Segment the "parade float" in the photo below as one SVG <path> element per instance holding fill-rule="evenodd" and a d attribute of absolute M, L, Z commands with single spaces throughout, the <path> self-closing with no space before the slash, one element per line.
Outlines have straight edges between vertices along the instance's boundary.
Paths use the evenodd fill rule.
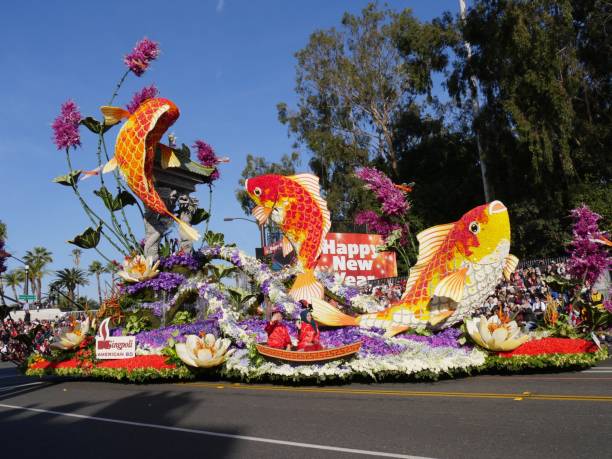
<path fill-rule="evenodd" d="M 208 187 L 210 197 L 221 161 L 206 142 L 196 141 L 194 159 L 188 145 L 177 146 L 172 135 L 166 144 L 161 140 L 173 123 L 180 130 L 179 107 L 171 100 L 159 97 L 154 87 L 143 88 L 124 109 L 113 105 L 127 76 L 141 76 L 159 53 L 158 45 L 145 38 L 125 59 L 127 69 L 100 117 L 82 117 L 73 101 L 66 102 L 54 124 L 56 146 L 65 151 L 69 171 L 54 181 L 72 190 L 93 224 L 69 242 L 82 248 L 100 251 L 100 241 L 122 256 L 118 285 L 95 313 L 85 309 L 86 320 L 75 320 L 55 334 L 51 353 L 32 353 L 23 367 L 26 375 L 51 375 L 135 381 L 206 379 L 300 383 L 433 379 L 487 373 L 572 370 L 588 367 L 607 357 L 607 349 L 593 341 L 591 332 L 610 323 L 609 310 L 593 312 L 591 325 L 569 333 L 551 301 L 547 328 L 526 333 L 512 318 L 500 313 L 488 317 L 474 316 L 502 278 L 510 276 L 519 262 L 510 252 L 511 235 L 508 208 L 499 201 L 477 206 L 452 223 L 445 223 L 418 233 L 417 261 L 412 265 L 402 298 L 386 308 L 374 298 L 342 283 L 342 278 L 316 267 L 332 220 L 314 174 L 287 176 L 271 175 L 249 178 L 244 187 L 256 205 L 253 214 L 261 225 L 271 220 L 283 232 L 282 252 L 295 254 L 295 263 L 277 271 L 224 240 L 224 235 L 207 229 L 211 210 L 202 209 L 193 194 L 199 184 Z M 609 267 L 609 258 L 595 221 L 576 229 L 574 248 L 584 260 L 596 253 L 605 260 L 576 267 L 578 281 L 559 280 L 559 288 L 571 289 Z M 381 172 L 368 168 L 359 175 L 381 204 L 381 212 L 399 213 L 406 209 L 409 188 L 394 184 Z M 80 146 L 80 129 L 89 131 L 98 138 L 97 163 L 87 170 L 73 169 L 71 154 Z M 311 304 L 322 350 L 302 351 L 295 348 L 305 306 Z M 266 328 L 271 310 L 281 313 L 292 342 L 285 350 L 268 346 Z M 399 225 L 392 226 L 380 250 L 394 250 L 403 257 L 402 246 L 411 243 Z M 138 240 L 125 207 L 136 207 L 145 224 L 145 240 Z M 232 287 L 227 278 L 238 272 L 250 281 L 247 289 Z M 93 195 L 100 200 L 108 215 L 105 219 L 85 197 Z M 168 232 L 176 222 L 179 241 L 168 240 Z M 107 135 L 116 132 L 115 148 L 107 147 Z M 107 188 L 111 179 L 116 185 L 116 195 Z M 201 235 L 196 225 L 207 223 Z M 575 215 L 582 226 L 584 215 Z"/>

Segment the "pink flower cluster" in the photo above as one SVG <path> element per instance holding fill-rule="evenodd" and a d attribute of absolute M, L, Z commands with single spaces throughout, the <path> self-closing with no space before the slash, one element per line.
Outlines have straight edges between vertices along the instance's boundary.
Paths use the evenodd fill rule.
<path fill-rule="evenodd" d="M 220 175 L 219 171 L 216 167 L 219 163 L 219 159 L 216 155 L 213 148 L 207 143 L 201 140 L 196 140 L 193 148 L 197 148 L 197 156 L 201 164 L 206 167 L 215 167 L 215 170 L 213 172 L 209 177 L 211 183 L 219 179 Z"/>
<path fill-rule="evenodd" d="M 355 223 L 358 225 L 367 225 L 369 233 L 373 233 L 378 234 L 385 238 L 393 231 L 401 228 L 400 224 L 388 222 L 385 218 L 380 216 L 375 212 L 371 210 L 366 210 L 358 213 L 355 217 Z"/>
<path fill-rule="evenodd" d="M 573 239 L 569 246 L 570 257 L 567 264 L 569 273 L 575 278 L 580 280 L 584 279 L 592 284 L 596 281 L 599 276 L 612 265 L 612 259 L 608 255 L 608 250 L 604 245 L 594 242 L 602 236 L 597 223 L 602 217 L 589 209 L 586 205 L 582 206 L 572 210 L 571 215 L 574 220 L 573 233 Z"/>
<path fill-rule="evenodd" d="M 158 89 L 153 85 L 146 86 L 141 90 L 136 92 L 133 96 L 131 101 L 126 106 L 128 111 L 133 114 L 144 101 L 157 97 L 159 93 Z"/>
<path fill-rule="evenodd" d="M 395 216 L 404 214 L 411 208 L 406 199 L 404 192 L 395 187 L 392 181 L 383 173 L 374 168 L 368 167 L 360 168 L 356 173 L 357 177 L 366 182 L 366 187 L 374 192 L 378 201 L 381 205 L 381 209 L 384 214 L 391 216 Z"/>
<path fill-rule="evenodd" d="M 124 63 L 135 75 L 141 77 L 147 69 L 151 61 L 155 60 L 159 55 L 160 51 L 158 43 L 152 41 L 147 38 L 144 38 L 137 43 L 132 52 L 124 57 Z"/>
<path fill-rule="evenodd" d="M 58 149 L 61 150 L 73 147 L 80 146 L 80 142 L 79 123 L 81 119 L 81 114 L 77 106 L 72 100 L 69 100 L 62 104 L 60 113 L 55 119 L 52 125 L 52 127 L 54 134 L 54 142 Z"/>

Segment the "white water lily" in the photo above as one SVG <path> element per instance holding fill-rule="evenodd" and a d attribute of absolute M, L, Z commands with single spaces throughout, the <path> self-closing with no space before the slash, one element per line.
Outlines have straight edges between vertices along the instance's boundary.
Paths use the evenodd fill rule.
<path fill-rule="evenodd" d="M 224 362 L 231 355 L 234 350 L 227 350 L 230 344 L 230 340 L 226 338 L 221 338 L 217 339 L 211 334 L 207 334 L 202 338 L 196 335 L 187 335 L 184 343 L 178 343 L 174 346 L 178 356 L 185 364 L 195 367 L 207 368 L 217 366 Z"/>
<path fill-rule="evenodd" d="M 76 322 L 73 326 L 61 328 L 54 337 L 54 341 L 51 346 L 59 349 L 66 350 L 74 348 L 78 346 L 83 341 L 89 330 L 90 326 L 89 317 L 87 319 L 81 322 Z"/>
<path fill-rule="evenodd" d="M 512 321 L 506 323 L 500 319 L 496 314 L 488 319 L 483 316 L 465 321 L 467 330 L 471 338 L 481 347 L 494 351 L 512 351 L 529 340 L 529 336 L 522 333 L 516 322 Z"/>
<path fill-rule="evenodd" d="M 123 264 L 123 270 L 118 272 L 117 274 L 126 281 L 131 282 L 139 282 L 150 279 L 156 276 L 159 272 L 158 268 L 159 264 L 159 260 L 153 264 L 153 257 L 145 257 L 141 255 L 137 255 L 131 258 L 126 258 Z"/>

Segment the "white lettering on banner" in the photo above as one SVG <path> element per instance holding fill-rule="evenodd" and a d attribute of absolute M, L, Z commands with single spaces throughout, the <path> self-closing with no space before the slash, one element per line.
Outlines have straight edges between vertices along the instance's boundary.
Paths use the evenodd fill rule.
<path fill-rule="evenodd" d="M 360 258 L 365 258 L 369 256 L 374 259 L 378 254 L 376 248 L 376 244 L 348 244 L 340 243 L 336 244 L 335 240 L 326 240 L 323 241 L 321 255 L 348 255 L 348 258 L 355 258 L 356 254 Z"/>

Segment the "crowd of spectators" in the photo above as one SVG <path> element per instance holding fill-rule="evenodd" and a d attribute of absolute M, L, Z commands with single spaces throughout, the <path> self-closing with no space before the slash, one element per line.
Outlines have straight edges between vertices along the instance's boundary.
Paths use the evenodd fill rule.
<path fill-rule="evenodd" d="M 68 325 L 71 319 L 64 318 L 53 321 L 43 320 L 28 321 L 19 319 L 15 320 L 7 316 L 4 320 L 0 321 L 0 360 L 5 361 L 11 361 L 17 363 L 23 362 L 32 351 L 35 350 L 41 353 L 49 353 L 50 347 L 55 330 Z"/>

